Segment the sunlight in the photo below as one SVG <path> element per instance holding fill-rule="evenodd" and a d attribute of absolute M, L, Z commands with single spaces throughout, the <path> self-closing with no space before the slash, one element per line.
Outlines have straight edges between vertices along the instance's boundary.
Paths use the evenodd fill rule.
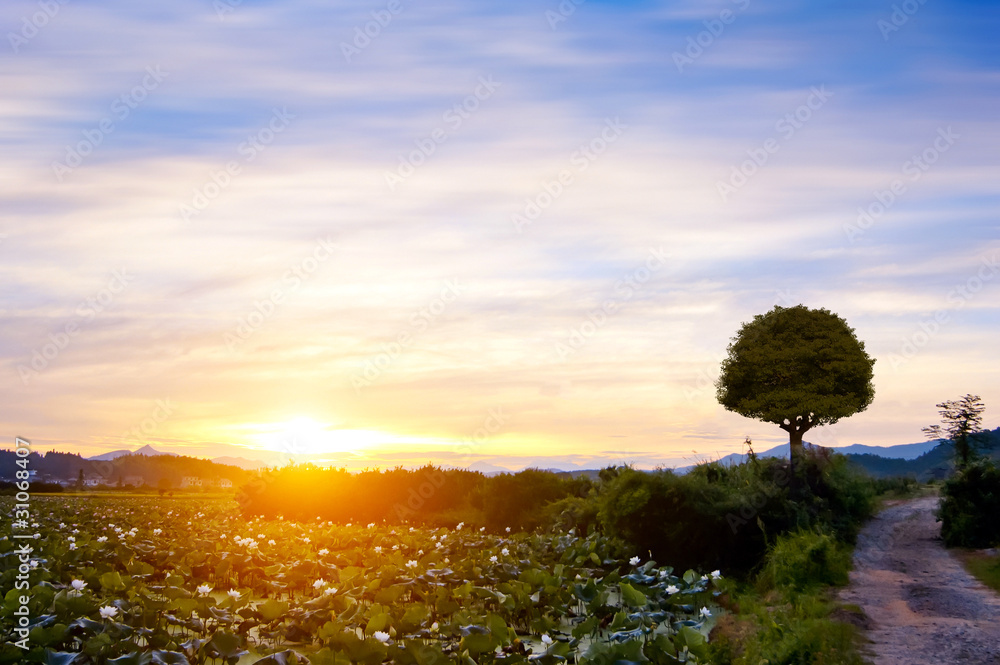
<path fill-rule="evenodd" d="M 326 454 L 333 453 L 359 454 L 376 449 L 391 448 L 395 446 L 416 443 L 425 443 L 429 441 L 376 430 L 364 429 L 349 429 L 337 428 L 333 423 L 322 423 L 308 417 L 297 417 L 284 422 L 255 424 L 250 426 L 255 432 L 248 437 L 258 446 L 268 450 L 296 455 Z"/>

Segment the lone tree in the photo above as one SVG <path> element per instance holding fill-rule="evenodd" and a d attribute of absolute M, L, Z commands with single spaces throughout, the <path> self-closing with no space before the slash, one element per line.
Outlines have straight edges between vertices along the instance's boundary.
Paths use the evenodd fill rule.
<path fill-rule="evenodd" d="M 951 442 L 956 460 L 956 467 L 961 471 L 968 467 L 977 457 L 977 435 L 982 431 L 982 414 L 986 408 L 978 395 L 967 394 L 958 400 L 950 400 L 937 404 L 944 425 L 932 425 L 922 429 L 930 440 L 944 439 Z"/>
<path fill-rule="evenodd" d="M 845 320 L 826 309 L 810 309 L 802 305 L 787 308 L 779 306 L 743 325 L 728 347 L 728 357 L 722 362 L 721 373 L 716 385 L 718 400 L 723 407 L 744 416 L 776 424 L 789 433 L 792 479 L 801 453 L 804 433 L 816 426 L 830 424 L 866 409 L 874 399 L 873 374 L 874 362 Z"/>

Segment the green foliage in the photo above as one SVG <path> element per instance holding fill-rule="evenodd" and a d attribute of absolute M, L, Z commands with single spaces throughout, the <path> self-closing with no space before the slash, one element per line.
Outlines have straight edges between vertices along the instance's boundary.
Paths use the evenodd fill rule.
<path fill-rule="evenodd" d="M 830 585 L 845 585 L 850 564 L 850 549 L 829 536 L 815 531 L 799 531 L 778 538 L 768 552 L 761 574 L 741 588 L 731 590 L 728 605 L 735 611 L 718 624 L 710 642 L 712 662 L 727 665 L 812 665 L 816 663 L 827 665 L 865 665 L 859 652 L 859 636 L 854 626 L 838 620 L 837 615 L 847 614 L 844 608 L 838 608 L 828 600 Z"/>
<path fill-rule="evenodd" d="M 31 647 L 25 652 L 0 646 L 0 663 L 114 663 L 118 665 L 236 665 L 241 662 L 262 665 L 382 665 L 560 664 L 612 657 L 664 663 L 680 658 L 695 664 L 707 651 L 707 637 L 715 621 L 720 574 L 677 573 L 648 559 L 622 559 L 619 544 L 600 534 L 488 532 L 459 525 L 447 528 L 352 524 L 241 517 L 233 501 L 103 497 L 32 497 L 40 539 L 32 539 L 28 589 L 14 589 L 18 565 L 0 569 L 0 585 L 9 590 L 0 603 L 0 634 L 13 635 L 22 595 L 28 599 Z M 19 542 L 0 539 L 0 559 L 17 562 Z M 0 510 L 9 511 L 15 499 L 0 497 Z"/>
<path fill-rule="evenodd" d="M 759 578 L 762 588 L 769 589 L 785 587 L 800 592 L 822 586 L 841 586 L 847 584 L 851 561 L 850 550 L 829 535 L 813 531 L 801 530 L 779 537 L 770 551 Z"/>
<path fill-rule="evenodd" d="M 569 497 L 583 497 L 589 493 L 591 482 L 586 478 L 573 478 L 569 475 L 531 469 L 514 474 L 502 474 L 490 477 L 478 472 L 456 469 L 445 470 L 430 465 L 417 469 L 370 470 L 354 473 L 341 469 L 320 468 L 309 464 L 273 470 L 249 482 L 238 491 L 237 499 L 245 515 L 273 518 L 278 515 L 296 519 L 322 519 L 340 523 L 419 523 L 442 526 L 464 522 L 472 526 L 486 526 L 495 531 L 510 527 L 517 530 L 532 530 L 548 522 L 547 505 Z"/>
<path fill-rule="evenodd" d="M 961 473 L 945 482 L 942 489 L 942 499 L 938 515 L 942 523 L 941 534 L 946 546 L 953 547 L 985 548 L 1000 544 L 1000 470 L 990 462 L 978 462 L 966 467 Z"/>
<path fill-rule="evenodd" d="M 961 470 L 977 459 L 981 436 L 982 414 L 986 408 L 979 396 L 967 394 L 958 400 L 950 400 L 937 404 L 943 425 L 935 424 L 922 429 L 931 440 L 946 439 L 952 444 L 956 466 Z"/>
<path fill-rule="evenodd" d="M 789 432 L 792 461 L 796 460 L 804 433 L 813 427 L 832 423 L 866 409 L 874 399 L 873 374 L 874 362 L 845 320 L 825 309 L 812 309 L 800 305 L 788 308 L 779 306 L 743 325 L 729 347 L 717 384 L 717 398 L 722 406 L 741 415 L 775 424 Z"/>
<path fill-rule="evenodd" d="M 605 532 L 621 539 L 636 550 L 683 567 L 717 568 L 745 576 L 762 564 L 769 539 L 797 529 L 819 528 L 844 542 L 852 542 L 862 522 L 871 516 L 874 506 L 874 494 L 870 481 L 849 466 L 843 456 L 808 450 L 801 463 L 802 480 L 809 491 L 791 500 L 789 461 L 778 459 L 757 460 L 728 468 L 715 464 L 700 465 L 683 477 L 668 471 L 647 473 L 624 467 L 604 484 L 597 500 L 600 522 Z"/>

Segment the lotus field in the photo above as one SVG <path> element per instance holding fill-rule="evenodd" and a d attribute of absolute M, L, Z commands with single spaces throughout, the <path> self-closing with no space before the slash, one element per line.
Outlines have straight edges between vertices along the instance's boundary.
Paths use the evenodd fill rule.
<path fill-rule="evenodd" d="M 452 528 L 246 519 L 231 498 L 33 497 L 31 522 L 0 539 L 3 561 L 2 662 L 141 665 L 147 663 L 267 663 L 448 665 L 539 663 L 705 662 L 706 638 L 715 621 L 718 572 L 703 575 L 690 571 L 681 574 L 631 552 L 626 561 L 613 543 L 599 535 L 512 533 L 500 526 L 495 534 L 458 525 Z M 1 498 L 3 511 L 14 518 L 13 497 Z"/>

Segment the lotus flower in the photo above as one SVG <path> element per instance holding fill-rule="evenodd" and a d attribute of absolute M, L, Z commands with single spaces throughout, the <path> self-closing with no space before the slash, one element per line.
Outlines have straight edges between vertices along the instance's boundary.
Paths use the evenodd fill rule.
<path fill-rule="evenodd" d="M 636 556 L 634 556 L 630 558 L 629 563 L 634 566 L 638 565 L 641 561 L 640 557 Z"/>
<path fill-rule="evenodd" d="M 118 608 L 113 606 L 105 606 L 100 608 L 99 612 L 102 619 L 110 619 L 115 617 L 118 612 Z"/>
<path fill-rule="evenodd" d="M 199 596 L 207 596 L 212 591 L 212 587 L 206 584 L 198 586 L 196 590 Z"/>
<path fill-rule="evenodd" d="M 547 646 L 551 645 L 553 643 L 553 639 L 547 634 L 542 634 L 541 639 L 542 643 Z"/>
<path fill-rule="evenodd" d="M 324 579 L 320 578 L 322 579 L 317 579 L 313 584 L 314 589 L 319 589 L 325 586 L 326 586 L 327 582 Z"/>
<path fill-rule="evenodd" d="M 241 595 L 239 591 L 234 589 L 230 589 L 227 593 L 227 595 L 235 601 L 238 601 Z"/>
<path fill-rule="evenodd" d="M 390 638 L 390 634 L 380 631 L 375 631 L 373 637 L 382 643 L 387 643 Z"/>
<path fill-rule="evenodd" d="M 81 580 L 74 579 L 71 583 L 73 589 L 78 592 L 82 591 L 86 586 L 87 588 L 87 583 Z"/>
<path fill-rule="evenodd" d="M 715 570 L 710 573 L 712 579 L 720 579 L 722 576 L 720 570 Z"/>
<path fill-rule="evenodd" d="M 712 616 L 712 615 L 710 611 L 707 607 L 703 607 L 700 611 L 700 616 L 704 618 L 707 618 Z"/>
<path fill-rule="evenodd" d="M 673 585 L 669 585 L 665 590 L 667 594 L 671 595 L 675 594 L 679 592 L 679 588 L 677 586 Z"/>

